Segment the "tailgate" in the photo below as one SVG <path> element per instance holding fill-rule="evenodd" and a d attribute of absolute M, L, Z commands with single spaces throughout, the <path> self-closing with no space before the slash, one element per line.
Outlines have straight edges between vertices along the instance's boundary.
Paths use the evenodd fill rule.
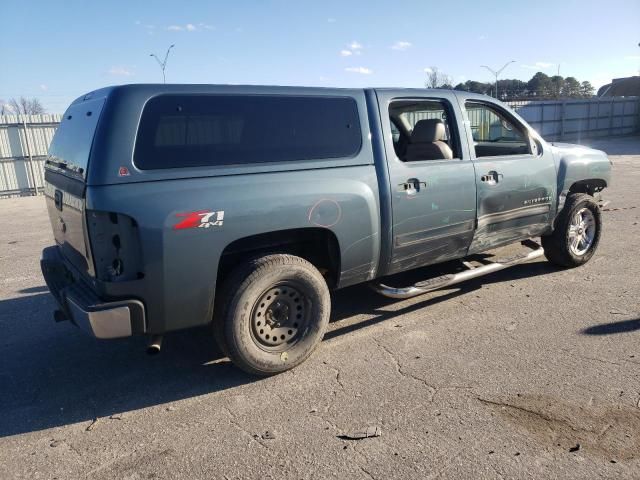
<path fill-rule="evenodd" d="M 85 207 L 85 190 L 87 173 L 92 144 L 98 121 L 104 102 L 104 97 L 99 99 L 76 102 L 66 111 L 53 139 L 45 166 L 45 192 L 47 207 L 55 239 L 64 257 L 84 274 L 94 276 L 94 270 L 86 228 Z"/>

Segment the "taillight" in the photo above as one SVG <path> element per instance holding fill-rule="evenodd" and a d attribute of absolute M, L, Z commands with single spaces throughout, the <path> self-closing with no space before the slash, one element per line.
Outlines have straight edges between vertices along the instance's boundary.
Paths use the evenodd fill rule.
<path fill-rule="evenodd" d="M 87 211 L 87 222 L 92 254 L 95 266 L 96 277 L 100 280 L 113 282 L 139 279 L 144 277 L 141 245 L 138 224 L 134 219 L 126 215 L 113 212 Z"/>

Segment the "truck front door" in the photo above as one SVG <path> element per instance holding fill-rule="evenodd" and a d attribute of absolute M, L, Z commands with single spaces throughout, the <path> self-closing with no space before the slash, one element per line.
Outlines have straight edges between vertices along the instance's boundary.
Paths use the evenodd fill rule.
<path fill-rule="evenodd" d="M 401 97 L 389 92 L 377 91 L 386 151 L 391 191 L 392 215 L 392 250 L 387 274 L 464 256 L 472 240 L 475 226 L 476 208 L 475 175 L 472 162 L 463 155 L 460 134 L 464 129 L 460 111 L 453 94 L 441 93 L 435 96 Z"/>
<path fill-rule="evenodd" d="M 468 140 L 475 169 L 475 179 L 477 194 L 477 229 L 469 253 L 481 252 L 486 249 L 539 235 L 548 230 L 555 215 L 556 181 L 556 171 L 552 153 L 543 148 L 542 143 L 533 138 L 528 128 L 513 114 L 501 106 L 492 102 L 480 100 L 467 100 L 464 104 Z"/>

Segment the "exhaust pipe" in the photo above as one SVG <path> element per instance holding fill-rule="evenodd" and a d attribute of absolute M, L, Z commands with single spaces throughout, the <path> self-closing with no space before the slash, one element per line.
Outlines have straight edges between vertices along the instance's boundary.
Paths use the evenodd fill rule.
<path fill-rule="evenodd" d="M 163 339 L 163 335 L 154 335 L 151 339 L 151 341 L 148 346 L 147 349 L 147 354 L 151 355 L 155 355 L 160 353 Z"/>

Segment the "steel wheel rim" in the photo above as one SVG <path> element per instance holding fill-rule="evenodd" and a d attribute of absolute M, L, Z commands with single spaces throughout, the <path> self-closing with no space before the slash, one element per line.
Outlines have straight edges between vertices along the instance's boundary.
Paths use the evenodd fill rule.
<path fill-rule="evenodd" d="M 300 340 L 307 328 L 310 308 L 308 299 L 299 289 L 288 284 L 281 284 L 270 288 L 265 291 L 254 305 L 251 316 L 251 335 L 257 346 L 266 351 L 273 352 L 282 352 L 288 350 Z"/>
<path fill-rule="evenodd" d="M 569 228 L 569 247 L 571 252 L 577 256 L 582 256 L 587 253 L 592 246 L 595 238 L 597 228 L 595 218 L 591 210 L 585 207 L 577 211 L 572 217 Z"/>

